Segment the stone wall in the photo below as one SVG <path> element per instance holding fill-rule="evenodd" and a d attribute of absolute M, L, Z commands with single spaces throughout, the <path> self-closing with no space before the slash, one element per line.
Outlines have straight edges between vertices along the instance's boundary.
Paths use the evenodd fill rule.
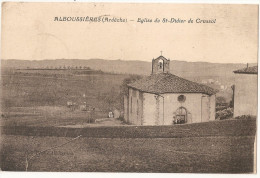
<path fill-rule="evenodd" d="M 125 95 L 124 98 L 124 120 L 127 122 L 129 122 L 129 117 L 128 119 L 129 113 L 128 114 L 129 109 L 128 111 L 129 105 L 128 96 Z"/>
<path fill-rule="evenodd" d="M 160 95 L 148 93 L 142 93 L 137 90 L 129 88 L 129 97 L 125 101 L 125 107 L 125 120 L 132 124 L 137 125 L 173 125 L 173 117 L 176 112 L 178 108 L 182 107 L 186 109 L 187 113 L 187 123 L 206 122 L 210 120 L 215 120 L 215 95 L 211 96 L 199 93 L 190 93 L 182 94 L 184 93 L 164 94 Z M 183 95 L 185 96 L 185 102 L 178 102 L 178 96 Z"/>
<path fill-rule="evenodd" d="M 165 104 L 165 114 L 164 124 L 167 125 L 171 125 L 173 122 L 173 115 L 176 110 L 181 107 L 184 107 L 187 111 L 189 113 L 187 121 L 187 123 L 192 123 L 201 122 L 202 116 L 201 104 L 202 98 L 202 94 L 198 93 L 199 94 L 188 93 L 186 94 L 180 93 L 178 94 L 166 94 L 164 95 L 165 101 L 164 106 Z M 182 103 L 178 101 L 178 96 L 181 96 L 179 95 L 184 95 L 186 99 L 185 102 Z"/>
<path fill-rule="evenodd" d="M 235 74 L 235 86 L 234 105 L 234 117 L 240 116 L 243 115 L 252 115 L 257 116 L 257 99 L 258 95 L 257 84 L 257 75 L 255 74 Z"/>
<path fill-rule="evenodd" d="M 176 112 L 178 108 L 183 107 L 187 110 L 187 123 L 206 122 L 210 120 L 215 120 L 215 95 L 210 96 L 198 93 L 185 93 L 187 94 L 180 93 L 156 95 L 156 94 L 145 93 L 144 95 L 143 112 L 144 110 L 143 117 L 143 121 L 144 119 L 143 125 L 173 125 L 173 117 Z M 183 94 L 186 98 L 184 102 L 179 102 L 177 97 Z"/>
<path fill-rule="evenodd" d="M 143 119 L 142 121 L 143 111 L 143 93 L 131 88 L 129 88 L 128 105 L 128 116 L 126 116 L 128 122 L 135 125 L 142 125 Z"/>
<path fill-rule="evenodd" d="M 202 111 L 201 111 L 202 113 L 201 122 L 205 122 L 209 121 L 210 117 L 210 96 L 206 95 L 202 95 L 201 102 Z"/>
<path fill-rule="evenodd" d="M 212 121 L 216 119 L 215 117 L 216 111 L 216 95 L 211 95 L 210 98 L 210 116 L 209 120 Z"/>
<path fill-rule="evenodd" d="M 154 125 L 156 124 L 156 120 L 157 120 L 156 116 L 158 116 L 158 113 L 156 113 L 158 110 L 156 104 L 156 99 L 155 97 L 156 95 L 148 93 L 144 93 L 143 96 L 143 125 Z"/>

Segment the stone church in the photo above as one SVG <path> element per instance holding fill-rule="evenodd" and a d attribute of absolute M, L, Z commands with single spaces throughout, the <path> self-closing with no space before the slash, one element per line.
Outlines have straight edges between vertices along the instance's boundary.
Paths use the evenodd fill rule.
<path fill-rule="evenodd" d="M 168 125 L 190 123 L 206 122 L 211 120 L 215 120 L 215 99 L 216 90 L 204 85 L 196 83 L 174 75 L 169 72 L 170 66 L 170 62 L 171 61 L 160 55 L 158 58 L 152 60 L 152 74 L 149 76 L 128 84 L 128 95 L 124 97 L 124 119 L 129 123 L 135 125 Z"/>

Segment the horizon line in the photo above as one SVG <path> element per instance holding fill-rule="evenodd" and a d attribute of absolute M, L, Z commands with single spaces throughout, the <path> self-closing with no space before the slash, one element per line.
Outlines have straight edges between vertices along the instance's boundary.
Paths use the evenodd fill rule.
<path fill-rule="evenodd" d="M 93 58 L 85 59 L 81 58 L 81 59 L 80 58 L 76 59 L 70 58 L 71 59 L 65 58 L 58 58 L 56 59 L 39 59 L 35 60 L 31 59 L 0 59 L 1 60 L 6 60 L 6 61 L 10 60 L 33 61 L 44 61 L 51 60 L 51 61 L 60 60 L 87 60 L 85 61 L 90 60 L 98 60 L 115 61 L 121 61 L 132 62 L 136 61 L 145 62 L 152 62 L 152 58 L 151 61 L 141 60 L 133 60 L 117 59 L 109 59 Z M 258 64 L 258 60 L 257 62 L 245 62 L 245 63 L 241 62 L 235 63 L 237 62 L 217 62 L 201 61 L 191 61 L 179 60 L 175 60 L 177 59 L 171 60 L 169 57 L 170 61 L 172 61 L 187 62 L 204 63 L 221 64 L 248 64 L 246 63 L 250 64 Z"/>

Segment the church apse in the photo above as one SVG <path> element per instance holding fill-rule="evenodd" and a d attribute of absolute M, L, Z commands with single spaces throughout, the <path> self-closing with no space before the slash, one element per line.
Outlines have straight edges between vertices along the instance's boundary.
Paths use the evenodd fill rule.
<path fill-rule="evenodd" d="M 191 123 L 202 122 L 206 122 L 210 120 L 215 120 L 215 100 L 216 90 L 207 86 L 182 78 L 170 73 L 170 60 L 161 55 L 155 59 L 152 60 L 152 74 L 148 76 L 127 85 L 129 89 L 129 94 L 127 99 L 125 96 L 126 101 L 124 106 L 126 111 L 125 118 L 130 123 L 136 125 L 167 125 Z"/>

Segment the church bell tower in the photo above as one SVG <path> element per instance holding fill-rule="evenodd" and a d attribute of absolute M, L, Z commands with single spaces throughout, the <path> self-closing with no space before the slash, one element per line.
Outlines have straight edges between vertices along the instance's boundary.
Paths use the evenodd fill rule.
<path fill-rule="evenodd" d="M 168 59 L 167 59 L 161 55 L 162 56 L 160 56 L 157 58 L 152 60 L 152 74 L 164 73 L 168 73 L 169 71 L 170 60 Z"/>

